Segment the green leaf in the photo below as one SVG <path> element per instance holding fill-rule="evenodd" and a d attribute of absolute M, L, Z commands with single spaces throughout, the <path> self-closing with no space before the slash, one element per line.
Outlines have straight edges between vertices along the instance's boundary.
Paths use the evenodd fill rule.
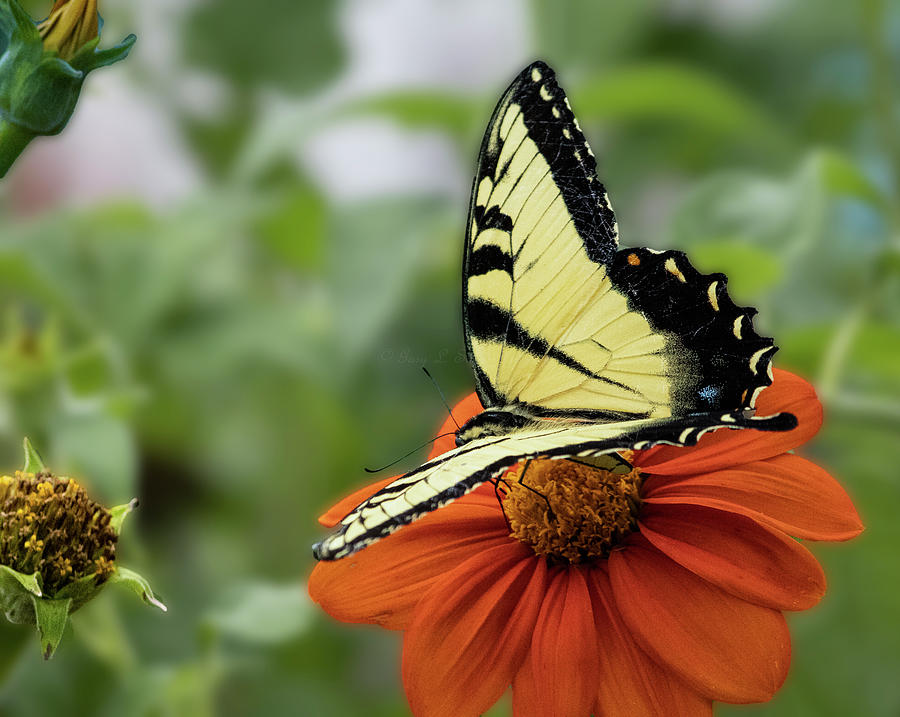
<path fill-rule="evenodd" d="M 53 655 L 63 635 L 68 619 L 71 599 L 50 599 L 34 597 L 33 600 L 37 625 L 40 635 L 42 655 L 46 661 Z"/>
<path fill-rule="evenodd" d="M 779 282 L 782 276 L 782 266 L 778 258 L 764 248 L 750 243 L 726 239 L 698 244 L 692 248 L 691 255 L 695 267 L 703 273 L 724 272 L 729 280 L 729 288 L 733 296 L 753 297 L 771 288 Z"/>
<path fill-rule="evenodd" d="M 825 188 L 834 194 L 857 198 L 871 203 L 879 207 L 885 208 L 889 202 L 877 186 L 865 175 L 851 158 L 835 150 L 820 150 L 817 159 L 820 164 L 820 170 Z"/>
<path fill-rule="evenodd" d="M 140 596 L 143 601 L 166 612 L 167 608 L 155 595 L 146 579 L 134 571 L 121 567 L 117 567 L 116 571 L 108 581 L 111 584 L 121 584 L 127 587 Z"/>
<path fill-rule="evenodd" d="M 667 244 L 690 249 L 703 242 L 738 239 L 765 247 L 783 260 L 800 256 L 809 251 L 822 237 L 822 227 L 828 207 L 819 160 L 814 152 L 800 160 L 793 172 L 782 178 L 774 178 L 747 172 L 732 171 L 717 173 L 697 183 L 678 208 L 671 223 L 671 236 Z"/>
<path fill-rule="evenodd" d="M 276 585 L 260 583 L 243 584 L 232 590 L 223 601 L 221 605 L 210 612 L 205 622 L 225 636 L 247 643 L 272 645 L 291 640 L 304 631 L 310 623 L 311 604 L 307 598 L 305 585 L 298 583 Z"/>
<path fill-rule="evenodd" d="M 330 80 L 339 69 L 344 55 L 343 46 L 337 32 L 336 5 L 330 0 L 271 0 L 263 5 L 242 0 L 220 0 L 196 7 L 186 29 L 188 55 L 197 63 L 214 69 L 240 86 L 254 88 L 276 85 L 279 89 L 293 92 L 308 92 Z"/>
<path fill-rule="evenodd" d="M 24 440 L 24 451 L 25 455 L 23 472 L 36 474 L 42 471 L 46 470 L 45 466 L 40 456 L 27 437 Z"/>
<path fill-rule="evenodd" d="M 385 116 L 404 126 L 415 129 L 430 128 L 440 129 L 458 138 L 464 138 L 473 127 L 480 122 L 478 110 L 480 104 L 465 96 L 431 91 L 413 90 L 415 91 L 395 91 L 364 99 L 340 109 L 342 116 L 356 114 Z"/>
<path fill-rule="evenodd" d="M 87 604 L 79 612 L 70 611 L 70 622 L 75 636 L 93 655 L 106 663 L 110 668 L 124 670 L 134 669 L 136 662 L 135 650 L 132 646 L 120 611 L 111 608 L 107 601 L 101 600 Z"/>
<path fill-rule="evenodd" d="M 532 25 L 538 50 L 537 56 L 551 59 L 554 66 L 558 65 L 562 69 L 572 66 L 597 67 L 614 58 L 628 55 L 634 45 L 644 39 L 645 30 L 654 20 L 659 11 L 658 3 L 653 0 L 632 0 L 620 3 L 606 3 L 593 0 L 533 0 L 530 4 L 533 9 Z"/>
<path fill-rule="evenodd" d="M 311 189 L 305 186 L 299 185 L 291 188 L 279 201 L 276 209 L 266 214 L 259 223 L 258 230 L 261 237 L 279 259 L 286 264 L 304 272 L 321 271 L 324 261 L 324 248 L 326 237 L 326 205 L 324 199 Z"/>
<path fill-rule="evenodd" d="M 99 407 L 88 404 L 91 411 L 58 411 L 51 421 L 50 428 L 54 455 L 61 465 L 65 465 L 69 474 L 82 477 L 91 486 L 91 493 L 104 502 L 118 502 L 135 494 L 138 457 L 133 434 L 126 422 L 108 414 Z"/>
<path fill-rule="evenodd" d="M 334 316 L 324 317 L 335 330 L 335 340 L 340 343 L 338 356 L 351 365 L 360 359 L 386 325 L 395 315 L 422 265 L 423 259 L 433 245 L 442 246 L 443 232 L 451 217 L 432 201 L 424 200 L 403 202 L 379 200 L 365 203 L 344 212 L 336 218 L 334 233 L 329 243 L 332 295 L 328 309 Z M 366 236 L 366 241 L 360 243 L 359 236 Z"/>
<path fill-rule="evenodd" d="M 595 118 L 630 120 L 649 118 L 680 122 L 718 134 L 775 146 L 784 146 L 788 142 L 778 124 L 750 99 L 709 73 L 689 66 L 647 63 L 612 69 L 584 83 L 570 93 L 577 98 L 577 111 L 583 122 Z"/>

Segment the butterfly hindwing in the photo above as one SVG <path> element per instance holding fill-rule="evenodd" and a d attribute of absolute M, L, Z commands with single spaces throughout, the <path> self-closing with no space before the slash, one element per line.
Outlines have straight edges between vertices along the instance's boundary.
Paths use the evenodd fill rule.
<path fill-rule="evenodd" d="M 314 547 L 314 556 L 320 560 L 333 560 L 352 554 L 403 526 L 469 492 L 481 484 L 497 478 L 514 465 L 530 458 L 584 459 L 593 464 L 590 459 L 628 449 L 645 449 L 661 443 L 686 446 L 693 445 L 706 433 L 724 428 L 786 431 L 796 425 L 796 420 L 790 413 L 758 418 L 748 410 L 721 414 L 698 414 L 680 419 L 629 421 L 621 423 L 560 424 L 511 434 L 477 439 L 444 454 L 393 481 L 365 501 L 344 518 L 333 533 Z"/>
<path fill-rule="evenodd" d="M 677 416 L 753 405 L 757 392 L 770 383 L 768 364 L 774 348 L 771 340 L 756 335 L 751 326 L 752 311 L 738 307 L 726 296 L 724 275 L 700 275 L 680 252 L 655 252 L 649 249 L 617 249 L 617 223 L 603 187 L 596 176 L 596 162 L 552 70 L 540 61 L 523 70 L 501 99 L 485 134 L 470 207 L 463 275 L 466 344 L 481 401 L 488 407 L 516 406 L 530 415 L 575 417 L 598 420 Z"/>

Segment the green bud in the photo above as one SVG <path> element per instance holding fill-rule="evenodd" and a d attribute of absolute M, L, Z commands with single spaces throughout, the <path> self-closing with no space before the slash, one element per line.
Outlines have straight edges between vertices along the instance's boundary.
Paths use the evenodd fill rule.
<path fill-rule="evenodd" d="M 57 2 L 48 18 L 39 27 L 15 0 L 0 0 L 0 177 L 4 176 L 14 160 L 33 136 L 56 134 L 62 130 L 72 115 L 86 75 L 96 68 L 114 63 L 125 58 L 137 38 L 131 34 L 117 45 L 105 50 L 98 50 L 101 26 L 95 3 L 78 0 Z"/>
<path fill-rule="evenodd" d="M 134 572 L 116 566 L 116 547 L 123 519 L 134 508 L 134 502 L 108 510 L 90 499 L 82 487 L 71 478 L 57 477 L 45 468 L 37 453 L 26 438 L 25 443 L 25 470 L 0 477 L 0 608 L 10 622 L 36 625 L 41 635 L 42 653 L 49 659 L 61 639 L 69 615 L 95 596 L 106 583 L 121 583 L 140 594 L 146 602 L 165 610 L 165 606 L 156 599 L 146 581 Z"/>

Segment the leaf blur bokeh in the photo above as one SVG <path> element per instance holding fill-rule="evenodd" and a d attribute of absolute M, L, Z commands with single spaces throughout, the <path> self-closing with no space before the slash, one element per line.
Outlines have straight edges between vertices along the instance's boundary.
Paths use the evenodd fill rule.
<path fill-rule="evenodd" d="M 804 451 L 838 476 L 856 502 L 868 531 L 851 544 L 813 546 L 830 579 L 822 605 L 790 618 L 794 662 L 786 685 L 770 705 L 719 708 L 722 715 L 895 715 L 900 713 L 900 440 L 900 77 L 900 5 L 883 0 L 640 0 L 636 2 L 421 0 L 275 1 L 101 0 L 107 36 L 139 35 L 130 59 L 88 80 L 73 120 L 60 137 L 36 139 L 0 186 L 0 446 L 3 470 L 19 466 L 22 435 L 28 435 L 54 470 L 78 477 L 98 500 L 115 505 L 138 495 L 141 504 L 120 545 L 123 559 L 149 577 L 171 611 L 161 616 L 110 590 L 76 614 L 55 658 L 44 665 L 30 632 L 0 623 L 0 713 L 15 715 L 407 715 L 399 678 L 399 635 L 333 623 L 310 604 L 304 590 L 320 511 L 366 479 L 362 467 L 384 465 L 428 439 L 445 411 L 420 367 L 427 366 L 451 401 L 472 389 L 460 324 L 460 263 L 468 194 L 480 137 L 497 97 L 517 71 L 538 56 L 553 65 L 592 144 L 619 219 L 623 244 L 685 249 L 700 270 L 727 272 L 734 299 L 759 308 L 757 327 L 781 346 L 776 363 L 813 379 L 826 406 L 826 427 Z M 25 7 L 39 18 L 51 3 L 32 0 Z M 422 451 L 396 469 L 414 466 Z"/>

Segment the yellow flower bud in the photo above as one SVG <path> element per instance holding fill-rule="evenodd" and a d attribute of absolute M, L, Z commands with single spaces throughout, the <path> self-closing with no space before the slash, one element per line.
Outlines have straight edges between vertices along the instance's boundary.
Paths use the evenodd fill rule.
<path fill-rule="evenodd" d="M 84 45 L 98 36 L 99 32 L 97 0 L 56 0 L 49 16 L 37 26 L 45 49 L 57 51 L 60 57 L 67 60 L 74 56 Z"/>

